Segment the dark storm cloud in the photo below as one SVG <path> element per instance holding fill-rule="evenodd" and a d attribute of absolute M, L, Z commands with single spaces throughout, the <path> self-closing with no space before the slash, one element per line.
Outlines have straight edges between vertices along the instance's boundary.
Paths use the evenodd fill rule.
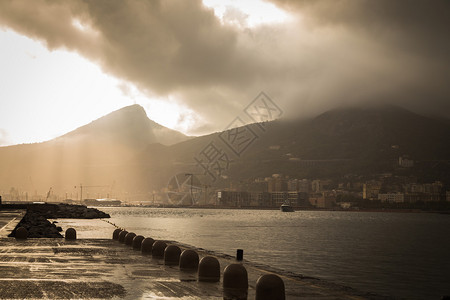
<path fill-rule="evenodd" d="M 204 86 L 227 82 L 238 85 L 248 77 L 245 71 L 236 74 L 235 69 L 249 64 L 248 58 L 236 51 L 236 33 L 231 28 L 223 27 L 211 11 L 202 6 L 201 1 L 141 1 L 137 0 L 123 1 L 103 1 L 71 1 L 59 2 L 37 1 L 1 1 L 1 22 L 17 31 L 44 41 L 50 49 L 63 47 L 75 50 L 99 62 L 105 70 L 126 78 L 141 85 L 161 93 L 175 90 L 184 86 Z M 79 30 L 73 23 L 74 20 L 90 26 L 97 34 Z"/>
<path fill-rule="evenodd" d="M 222 130 L 263 89 L 288 115 L 301 116 L 312 115 L 337 106 L 364 102 L 387 102 L 429 112 L 450 112 L 448 78 L 450 78 L 448 28 L 450 28 L 449 1 L 354 1 L 346 0 L 314 1 L 272 0 L 295 16 L 292 22 L 281 24 L 269 24 L 247 29 L 224 25 L 199 0 L 143 1 L 138 0 L 120 1 L 71 1 L 57 2 L 38 0 L 34 1 L 0 1 L 0 24 L 44 42 L 50 49 L 65 48 L 79 53 L 102 66 L 103 70 L 132 83 L 148 95 L 171 96 L 198 113 L 199 127 L 196 132 L 201 133 L 202 129 Z M 245 15 L 229 10 L 225 17 L 245 25 Z M 79 30 L 77 22 L 90 29 Z"/>
<path fill-rule="evenodd" d="M 448 38 L 450 25 L 450 1 L 444 0 L 433 1 L 419 0 L 380 0 L 374 1 L 330 0 L 307 1 L 303 0 L 272 0 L 275 4 L 301 17 L 312 32 L 331 32 L 342 41 L 351 36 L 347 46 L 336 42 L 332 48 L 338 51 L 345 49 L 351 56 L 355 55 L 355 59 L 350 59 L 350 68 L 354 68 L 353 72 L 346 67 L 346 60 L 341 65 L 343 73 L 351 79 L 355 74 L 354 84 L 347 87 L 336 96 L 346 95 L 351 97 L 351 90 L 363 87 L 371 92 L 359 95 L 359 101 L 384 101 L 402 105 L 415 110 L 450 115 L 450 86 L 447 81 L 450 76 L 450 39 Z M 363 68 L 372 60 L 377 64 L 367 69 Z M 326 53 L 332 57 L 334 53 Z"/>
<path fill-rule="evenodd" d="M 89 1 L 86 8 L 89 13 L 94 28 L 100 31 L 104 40 L 102 57 L 105 68 L 110 70 L 140 84 L 144 88 L 148 88 L 160 93 L 165 93 L 191 86 L 200 87 L 226 83 L 233 85 L 238 85 L 247 78 L 246 72 L 235 74 L 236 67 L 248 65 L 245 55 L 241 55 L 236 51 L 236 33 L 228 28 L 224 28 L 215 17 L 212 11 L 204 8 L 199 1 Z"/>
<path fill-rule="evenodd" d="M 100 64 L 104 70 L 134 83 L 141 88 L 161 95 L 182 90 L 186 88 L 202 88 L 225 85 L 241 88 L 252 78 L 251 74 L 255 68 L 253 60 L 248 57 L 251 53 L 237 51 L 237 34 L 232 28 L 222 26 L 211 9 L 204 7 L 200 1 L 141 1 L 137 0 L 123 1 L 72 1 L 56 2 L 55 1 L 1 1 L 0 6 L 0 24 L 36 39 L 44 41 L 49 49 L 64 48 L 76 51 Z M 74 20 L 93 29 L 82 31 L 74 25 Z"/>
<path fill-rule="evenodd" d="M 357 1 L 351 0 L 319 0 L 315 1 L 295 0 L 272 0 L 275 4 L 300 14 L 306 18 L 313 26 L 343 26 L 353 31 L 369 35 L 381 42 L 388 42 L 391 46 L 401 48 L 408 52 L 422 53 L 427 56 L 431 54 L 448 59 L 448 55 L 450 48 L 450 42 L 448 38 L 448 29 L 450 25 L 450 2 L 446 0 L 429 1 L 425 0 L 380 0 L 376 1 L 364 0 Z"/>

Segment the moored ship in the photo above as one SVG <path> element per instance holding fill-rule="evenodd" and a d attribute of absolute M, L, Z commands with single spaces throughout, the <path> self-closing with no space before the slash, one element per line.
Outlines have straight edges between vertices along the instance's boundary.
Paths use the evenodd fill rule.
<path fill-rule="evenodd" d="M 283 212 L 294 212 L 294 210 L 292 206 L 288 204 L 283 204 L 280 206 L 280 210 Z"/>

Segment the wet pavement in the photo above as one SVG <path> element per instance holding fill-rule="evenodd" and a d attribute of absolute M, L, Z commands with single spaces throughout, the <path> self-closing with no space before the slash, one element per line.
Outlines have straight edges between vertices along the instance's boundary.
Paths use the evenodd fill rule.
<path fill-rule="evenodd" d="M 0 238 L 3 238 L 8 236 L 15 227 L 20 221 L 25 214 L 27 210 L 0 210 Z"/>
<path fill-rule="evenodd" d="M 220 261 L 221 275 L 220 282 L 212 283 L 198 282 L 196 273 L 181 272 L 177 266 L 165 266 L 163 259 L 156 259 L 110 238 L 84 238 L 88 233 L 83 233 L 83 228 L 92 228 L 87 223 L 111 227 L 111 238 L 115 227 L 101 220 L 84 220 L 85 224 L 77 229 L 78 240 L 68 241 L 64 239 L 37 239 L 19 240 L 4 237 L 10 232 L 4 232 L 20 220 L 21 211 L 11 212 L 0 211 L 0 274 L 0 298 L 5 299 L 103 299 L 107 298 L 118 299 L 223 299 L 222 279 L 224 267 L 237 261 L 232 257 L 195 248 L 170 241 L 166 243 L 178 245 L 182 250 L 189 248 L 197 251 L 201 258 L 208 255 L 214 256 Z M 248 272 L 248 299 L 255 299 L 255 287 L 257 279 L 263 274 L 276 273 L 283 279 L 286 289 L 286 299 L 385 299 L 384 297 L 368 294 L 313 278 L 308 278 L 258 265 L 244 260 L 243 264 Z M 69 224 L 76 225 L 74 220 Z"/>

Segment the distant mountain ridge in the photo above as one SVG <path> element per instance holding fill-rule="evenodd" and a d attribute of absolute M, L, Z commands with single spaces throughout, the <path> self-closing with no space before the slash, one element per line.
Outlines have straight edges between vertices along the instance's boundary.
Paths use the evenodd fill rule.
<path fill-rule="evenodd" d="M 365 175 L 392 172 L 398 164 L 399 156 L 409 155 L 415 162 L 432 161 L 450 161 L 450 127 L 448 122 L 419 115 L 395 106 L 363 107 L 342 108 L 329 111 L 309 120 L 277 120 L 265 123 L 263 130 L 255 124 L 248 125 L 258 136 L 254 141 L 239 157 L 233 154 L 220 138 L 221 132 L 199 137 L 163 148 L 150 146 L 134 159 L 134 163 L 140 165 L 141 186 L 145 186 L 148 182 L 158 182 L 157 186 L 162 186 L 175 174 L 193 173 L 207 181 L 208 176 L 196 160 L 211 142 L 221 151 L 227 153 L 232 161 L 222 175 L 213 185 L 228 187 L 234 183 L 277 174 L 288 175 L 292 178 L 314 178 L 341 177 L 350 174 L 360 174 Z M 450 174 L 450 169 L 448 163 L 442 171 L 428 170 L 431 178 L 440 172 Z M 152 170 L 159 170 L 156 178 Z"/>
<path fill-rule="evenodd" d="M 301 156 L 312 159 L 319 158 L 325 159 L 336 158 L 355 158 L 368 156 L 377 157 L 386 157 L 381 151 L 389 151 L 393 146 L 397 145 L 403 154 L 409 154 L 418 159 L 450 159 L 450 145 L 449 141 L 450 135 L 450 128 L 447 123 L 441 120 L 425 117 L 396 106 L 378 106 L 380 107 L 335 109 L 326 112 L 307 122 L 299 122 L 295 121 L 290 124 L 283 124 L 283 120 L 274 125 L 274 130 L 285 130 L 284 126 L 291 126 L 296 133 L 290 134 L 287 138 L 298 142 L 302 141 L 306 144 L 311 145 L 313 150 L 307 153 L 304 149 L 298 149 Z M 281 133 L 275 133 L 272 138 L 276 140 Z"/>
<path fill-rule="evenodd" d="M 259 177 L 266 177 L 276 173 L 288 175 L 292 178 L 316 178 L 341 177 L 347 174 L 372 174 L 392 171 L 399 156 L 408 154 L 414 161 L 450 161 L 450 122 L 419 115 L 395 106 L 386 106 L 363 108 L 354 107 L 331 110 L 309 120 L 277 120 L 265 123 L 263 131 L 257 124 L 247 125 L 258 134 L 253 143 L 238 157 L 231 152 L 220 138 L 221 132 L 199 137 L 188 137 L 178 132 L 166 128 L 150 120 L 141 106 L 133 105 L 114 112 L 51 141 L 36 144 L 0 147 L 0 190 L 21 185 L 23 190 L 46 189 L 52 185 L 54 191 L 73 190 L 73 186 L 82 183 L 88 185 L 107 185 L 115 182 L 116 189 L 129 192 L 140 191 L 143 195 L 163 189 L 175 174 L 198 173 L 202 181 L 204 172 L 195 161 L 209 143 L 213 142 L 223 152 L 227 152 L 232 160 L 220 179 L 212 184 L 216 186 L 230 186 L 231 182 L 237 182 Z M 440 170 L 444 181 L 450 173 L 450 169 L 444 162 L 444 168 Z"/>

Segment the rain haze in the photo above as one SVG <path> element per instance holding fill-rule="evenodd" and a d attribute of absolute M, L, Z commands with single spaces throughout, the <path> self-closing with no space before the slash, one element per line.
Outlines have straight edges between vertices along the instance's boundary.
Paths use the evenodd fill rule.
<path fill-rule="evenodd" d="M 450 43 L 448 36 L 450 6 L 448 1 L 285 1 L 181 1 L 69 1 L 59 2 L 37 1 L 2 1 L 0 5 L 1 75 L 2 87 L 0 94 L 0 143 L 4 145 L 47 140 L 63 134 L 119 108 L 136 103 L 144 107 L 150 119 L 189 135 L 201 135 L 224 129 L 260 91 L 264 91 L 282 107 L 287 117 L 310 117 L 339 106 L 368 103 L 390 103 L 429 115 L 449 116 L 449 63 Z"/>

